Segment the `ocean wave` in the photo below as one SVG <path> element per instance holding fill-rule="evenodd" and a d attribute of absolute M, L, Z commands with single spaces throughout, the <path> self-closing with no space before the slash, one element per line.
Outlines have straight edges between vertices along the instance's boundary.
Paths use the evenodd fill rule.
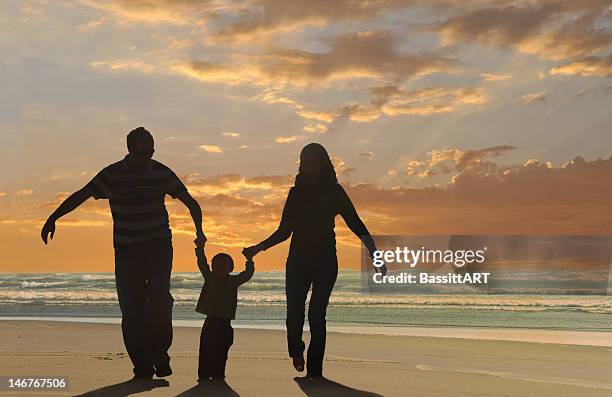
<path fill-rule="evenodd" d="M 544 297 L 521 296 L 487 296 L 483 297 L 463 296 L 411 296 L 344 294 L 334 292 L 330 300 L 331 305 L 347 307 L 378 307 L 416 309 L 438 309 L 516 311 L 550 311 L 583 312 L 606 314 L 612 314 L 612 300 L 608 297 L 586 297 L 582 298 L 570 297 L 561 298 L 556 296 Z M 34 289 L 27 291 L 18 290 L 10 291 L 0 291 L 0 304 L 90 304 L 94 303 L 117 304 L 116 290 L 100 291 L 53 291 L 42 289 Z M 239 300 L 240 304 L 253 305 L 270 305 L 285 304 L 285 293 L 271 293 L 265 290 L 241 291 Z M 195 304 L 199 296 L 199 291 L 175 289 L 171 291 L 177 305 L 188 305 Z"/>
<path fill-rule="evenodd" d="M 72 285 L 72 283 L 68 281 L 22 281 L 21 283 L 21 287 L 24 288 L 52 288 L 62 286 L 67 286 Z"/>
<path fill-rule="evenodd" d="M 585 312 L 603 314 L 612 314 L 612 297 L 601 295 L 559 295 L 568 289 L 553 285 L 545 289 L 540 286 L 532 288 L 511 288 L 512 295 L 503 293 L 509 292 L 501 288 L 497 289 L 498 294 L 449 294 L 450 289 L 440 288 L 438 294 L 391 294 L 369 293 L 361 288 L 361 271 L 341 270 L 331 297 L 331 304 L 340 307 L 394 307 L 412 309 L 430 308 L 435 309 L 459 309 L 521 311 L 550 311 Z M 0 303 L 5 304 L 107 304 L 117 304 L 114 273 L 62 273 L 28 274 L 0 274 Z M 239 298 L 241 304 L 252 305 L 285 305 L 285 278 L 283 271 L 257 272 L 250 282 L 241 286 Z M 192 305 L 197 301 L 203 282 L 201 274 L 197 272 L 177 272 L 172 274 L 171 286 L 176 305 Z M 577 293 L 585 293 L 590 290 L 577 285 L 572 289 Z M 530 296 L 534 292 L 547 292 L 551 295 L 534 294 Z"/>

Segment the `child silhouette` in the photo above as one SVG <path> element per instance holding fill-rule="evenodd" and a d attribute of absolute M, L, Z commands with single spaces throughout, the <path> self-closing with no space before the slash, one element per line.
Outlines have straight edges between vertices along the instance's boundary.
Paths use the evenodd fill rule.
<path fill-rule="evenodd" d="M 246 258 L 245 270 L 236 275 L 229 274 L 233 271 L 234 265 L 231 256 L 225 253 L 219 253 L 212 258 L 212 272 L 209 266 L 203 247 L 196 247 L 196 253 L 198 266 L 204 278 L 204 284 L 195 310 L 207 316 L 203 325 L 200 340 L 198 374 L 198 382 L 213 379 L 225 379 L 225 370 L 228 352 L 230 347 L 233 343 L 233 329 L 230 321 L 235 318 L 237 303 L 237 291 L 240 285 L 250 280 L 254 272 L 254 263 L 251 256 Z"/>

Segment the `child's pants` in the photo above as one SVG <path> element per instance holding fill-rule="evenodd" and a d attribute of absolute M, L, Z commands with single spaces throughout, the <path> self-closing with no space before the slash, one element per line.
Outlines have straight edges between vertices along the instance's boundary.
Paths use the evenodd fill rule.
<path fill-rule="evenodd" d="M 229 349 L 233 342 L 233 330 L 230 319 L 223 319 L 207 316 L 202 328 L 200 340 L 198 378 L 204 380 L 211 377 L 216 378 L 225 378 L 225 367 Z"/>

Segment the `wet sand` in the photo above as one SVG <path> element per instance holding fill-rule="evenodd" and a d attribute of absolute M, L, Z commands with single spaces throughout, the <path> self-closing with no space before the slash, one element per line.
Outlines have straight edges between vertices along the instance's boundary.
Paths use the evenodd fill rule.
<path fill-rule="evenodd" d="M 285 332 L 277 330 L 236 329 L 234 345 L 230 351 L 226 383 L 219 382 L 196 386 L 199 334 L 200 328 L 174 327 L 174 344 L 170 351 L 174 374 L 167 378 L 141 382 L 126 382 L 132 377 L 131 364 L 122 344 L 120 325 L 113 324 L 43 321 L 3 320 L 0 324 L 1 375 L 69 376 L 70 388 L 67 392 L 0 393 L 4 395 L 81 395 L 117 396 L 133 394 L 156 396 L 235 395 L 249 396 L 296 395 L 322 396 L 331 395 L 366 396 L 518 396 L 544 395 L 567 396 L 608 396 L 612 394 L 612 349 L 605 333 L 599 333 L 592 346 L 587 346 L 588 337 L 578 332 L 560 331 L 556 335 L 563 344 L 556 343 L 548 337 L 541 343 L 520 341 L 496 340 L 495 331 L 489 329 L 483 339 L 473 339 L 468 330 L 461 331 L 465 336 L 446 337 L 442 330 L 420 329 L 420 333 L 433 332 L 437 337 L 372 335 L 341 332 L 329 332 L 324 370 L 327 381 L 306 381 L 292 367 L 285 348 Z M 508 338 L 500 329 L 499 339 Z"/>

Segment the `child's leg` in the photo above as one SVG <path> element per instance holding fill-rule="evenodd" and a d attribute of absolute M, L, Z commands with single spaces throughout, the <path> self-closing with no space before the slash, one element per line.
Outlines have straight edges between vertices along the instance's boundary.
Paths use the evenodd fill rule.
<path fill-rule="evenodd" d="M 231 345 L 234 343 L 234 330 L 231 324 L 231 320 L 220 320 L 217 335 L 218 337 L 215 352 L 215 367 L 213 375 L 214 378 L 225 378 L 225 366 L 227 362 L 227 354 Z"/>
<path fill-rule="evenodd" d="M 200 339 L 198 372 L 198 379 L 205 380 L 212 376 L 213 372 L 212 362 L 213 364 L 213 352 L 215 345 L 213 334 L 214 328 L 214 319 L 207 316 L 202 328 Z"/>
<path fill-rule="evenodd" d="M 227 320 L 227 322 L 224 322 L 223 327 L 219 327 L 222 329 L 222 337 L 220 334 L 220 338 L 224 343 L 220 343 L 219 358 L 216 376 L 215 377 L 221 378 L 225 378 L 225 370 L 228 356 L 228 352 L 230 348 L 233 343 L 233 328 L 231 325 L 231 320 Z"/>

